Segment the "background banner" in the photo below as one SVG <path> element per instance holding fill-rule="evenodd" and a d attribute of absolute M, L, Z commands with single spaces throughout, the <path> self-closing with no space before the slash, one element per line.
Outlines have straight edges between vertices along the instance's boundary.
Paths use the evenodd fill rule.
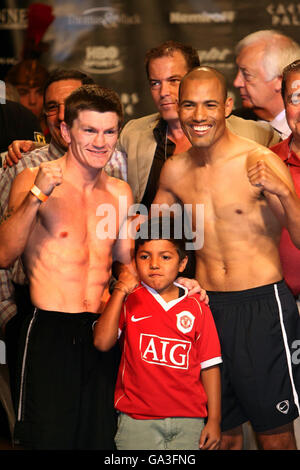
<path fill-rule="evenodd" d="M 227 76 L 230 94 L 235 98 L 235 107 L 241 106 L 238 95 L 232 84 L 236 71 L 234 49 L 237 42 L 247 34 L 260 29 L 276 29 L 299 41 L 300 13 L 300 2 L 285 0 L 261 0 L 257 2 L 250 0 L 71 0 L 50 0 L 37 3 L 26 0 L 2 0 L 0 11 L 0 79 L 4 79 L 7 70 L 21 59 L 28 50 L 34 50 L 41 63 L 51 70 L 58 66 L 66 68 L 76 68 L 89 74 L 97 83 L 114 88 L 119 94 L 124 106 L 126 120 L 141 116 L 155 111 L 148 88 L 144 66 L 144 55 L 148 49 L 168 39 L 176 40 L 193 45 L 198 51 L 201 63 L 214 66 L 223 72 Z"/>

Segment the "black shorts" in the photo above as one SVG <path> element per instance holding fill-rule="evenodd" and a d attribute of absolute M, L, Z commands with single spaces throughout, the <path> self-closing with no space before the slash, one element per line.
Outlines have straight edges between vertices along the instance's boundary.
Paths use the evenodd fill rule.
<path fill-rule="evenodd" d="M 15 439 L 24 447 L 30 449 L 46 449 L 73 450 L 78 449 L 113 450 L 116 430 L 116 416 L 114 408 L 114 390 L 119 361 L 119 350 L 118 346 L 104 354 L 94 347 L 92 325 L 99 316 L 88 312 L 74 314 L 46 311 L 35 309 L 33 315 L 27 318 L 22 333 L 22 352 L 19 363 L 19 402 L 16 411 L 17 422 L 15 429 Z"/>
<path fill-rule="evenodd" d="M 290 291 L 284 281 L 248 290 L 231 292 L 208 292 L 210 304 L 220 339 L 223 362 L 221 366 L 222 380 L 222 430 L 226 431 L 234 428 L 247 421 L 251 422 L 253 429 L 257 432 L 264 432 L 289 423 L 299 416 L 300 366 L 300 319 L 296 303 Z"/>

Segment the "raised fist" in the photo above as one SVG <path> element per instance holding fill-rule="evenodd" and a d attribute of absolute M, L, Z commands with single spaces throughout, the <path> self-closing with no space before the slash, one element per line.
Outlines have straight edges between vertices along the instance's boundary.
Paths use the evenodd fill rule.
<path fill-rule="evenodd" d="M 45 195 L 49 196 L 52 192 L 55 187 L 61 184 L 63 180 L 62 171 L 61 167 L 59 165 L 52 162 L 45 162 L 40 165 L 37 175 L 35 179 L 35 184 Z"/>

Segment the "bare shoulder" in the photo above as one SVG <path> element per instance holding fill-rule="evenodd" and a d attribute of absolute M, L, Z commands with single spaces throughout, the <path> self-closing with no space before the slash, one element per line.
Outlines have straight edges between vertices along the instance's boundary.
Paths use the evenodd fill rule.
<path fill-rule="evenodd" d="M 106 174 L 107 177 L 106 182 L 107 188 L 115 197 L 124 196 L 122 195 L 132 198 L 132 191 L 128 183 L 118 178 L 107 175 Z"/>
<path fill-rule="evenodd" d="M 14 179 L 13 184 L 12 182 L 12 187 L 23 187 L 32 184 L 38 172 L 39 167 L 35 167 L 33 168 L 26 168 L 17 175 Z"/>
<path fill-rule="evenodd" d="M 288 184 L 292 184 L 292 179 L 289 171 L 287 167 L 280 157 L 269 149 L 262 146 L 258 146 L 258 147 L 250 151 L 247 156 L 247 171 L 258 163 L 256 162 L 262 161 L 279 177 Z"/>
<path fill-rule="evenodd" d="M 55 160 L 42 162 L 40 165 L 32 168 L 31 167 L 27 167 L 22 171 L 14 178 L 14 183 L 12 184 L 21 184 L 21 182 L 25 184 L 27 180 L 28 181 L 32 182 L 35 178 L 38 172 L 41 167 L 46 167 L 55 166 L 59 165 L 62 158 L 60 158 Z"/>
<path fill-rule="evenodd" d="M 235 135 L 233 137 L 231 134 L 230 147 L 232 152 L 228 152 L 231 156 L 240 158 L 241 157 L 245 158 L 247 170 L 248 169 L 255 165 L 259 161 L 264 161 L 271 166 L 286 167 L 280 158 L 273 152 L 267 147 L 247 138 Z"/>
<path fill-rule="evenodd" d="M 188 152 L 184 152 L 179 154 L 169 157 L 164 164 L 162 169 L 161 176 L 162 181 L 166 179 L 170 181 L 174 180 L 176 178 L 184 173 L 188 168 L 190 164 L 191 158 Z"/>
<path fill-rule="evenodd" d="M 8 205 L 9 209 L 18 207 L 22 202 L 24 200 L 30 189 L 34 183 L 38 168 L 26 168 L 15 177 L 12 183 L 9 196 Z"/>
<path fill-rule="evenodd" d="M 250 149 L 247 155 L 247 169 L 253 166 L 259 161 L 263 161 L 268 164 L 271 168 L 276 169 L 282 169 L 286 174 L 287 170 L 287 167 L 278 155 L 271 151 L 270 149 L 263 146 L 255 146 L 254 148 Z"/>
<path fill-rule="evenodd" d="M 191 159 L 189 158 L 188 151 L 168 158 L 164 164 L 161 172 L 158 185 L 158 189 L 154 199 L 153 204 L 160 204 L 165 203 L 171 205 L 176 201 L 180 199 L 178 195 L 178 190 L 183 187 L 183 182 L 186 178 L 186 176 L 189 171 L 190 163 Z"/>

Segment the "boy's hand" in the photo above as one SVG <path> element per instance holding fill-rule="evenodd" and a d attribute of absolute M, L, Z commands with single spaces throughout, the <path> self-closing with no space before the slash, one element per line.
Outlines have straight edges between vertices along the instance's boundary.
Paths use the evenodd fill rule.
<path fill-rule="evenodd" d="M 138 286 L 139 282 L 139 278 L 127 269 L 123 269 L 120 274 L 118 280 L 115 285 L 114 288 L 122 290 L 127 296 L 129 294 Z"/>
<path fill-rule="evenodd" d="M 191 296 L 197 293 L 199 293 L 201 302 L 202 301 L 206 303 L 204 304 L 209 304 L 209 299 L 204 289 L 202 289 L 200 285 L 196 279 L 192 279 L 183 277 L 180 277 L 176 279 L 176 283 L 177 282 L 188 289 L 188 296 Z"/>
<path fill-rule="evenodd" d="M 220 447 L 221 439 L 221 435 L 219 423 L 215 421 L 210 421 L 208 418 L 208 421 L 206 425 L 203 429 L 200 437 L 199 446 L 200 450 L 218 450 Z"/>

